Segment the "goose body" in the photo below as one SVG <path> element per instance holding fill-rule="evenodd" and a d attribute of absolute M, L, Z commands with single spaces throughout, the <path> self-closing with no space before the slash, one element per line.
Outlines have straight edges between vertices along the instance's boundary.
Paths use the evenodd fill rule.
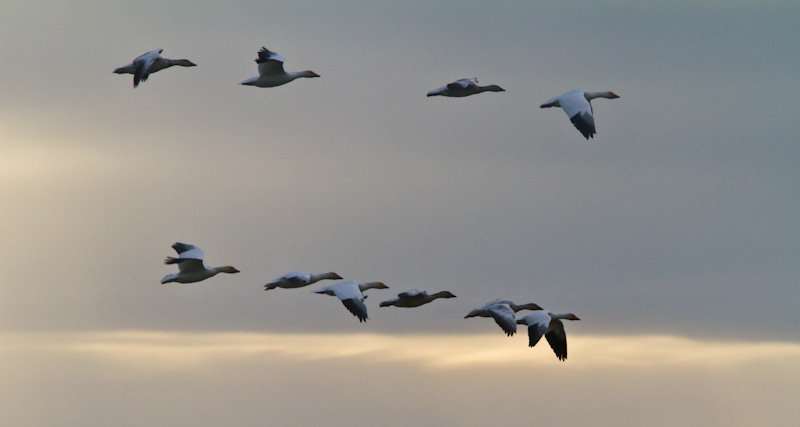
<path fill-rule="evenodd" d="M 400 293 L 397 297 L 380 303 L 380 307 L 392 306 L 409 308 L 416 307 L 429 303 L 439 298 L 455 298 L 455 295 L 447 291 L 443 291 L 428 295 L 427 291 L 416 289 L 411 290 Z"/>
<path fill-rule="evenodd" d="M 596 133 L 592 106 L 590 102 L 592 99 L 599 98 L 614 99 L 620 97 L 614 93 L 609 91 L 599 92 L 591 92 L 581 89 L 576 89 L 565 93 L 548 101 L 539 107 L 544 108 L 558 107 L 562 108 L 578 131 L 587 139 L 592 138 Z"/>
<path fill-rule="evenodd" d="M 311 78 L 320 77 L 319 75 L 310 70 L 295 72 L 288 72 L 284 70 L 284 64 L 285 58 L 275 52 L 270 51 L 264 47 L 258 53 L 258 57 L 255 61 L 258 65 L 259 76 L 250 78 L 240 83 L 242 85 L 247 85 L 265 88 L 279 86 L 290 82 L 298 78 Z"/>
<path fill-rule="evenodd" d="M 426 96 L 464 97 L 488 91 L 495 92 L 506 91 L 497 85 L 479 86 L 477 78 L 468 78 L 455 81 L 435 90 L 428 92 Z"/>
<path fill-rule="evenodd" d="M 566 336 L 563 324 L 560 320 L 581 320 L 572 313 L 560 314 L 555 314 L 546 310 L 531 313 L 517 320 L 518 324 L 528 324 L 529 344 L 533 348 L 544 335 L 559 360 L 565 361 L 567 357 L 567 343 Z"/>
<path fill-rule="evenodd" d="M 182 243 L 176 243 L 171 246 L 179 254 L 179 258 L 170 257 L 166 257 L 165 264 L 178 264 L 179 272 L 174 274 L 167 275 L 162 279 L 161 284 L 171 283 L 169 282 L 188 283 L 198 282 L 214 276 L 219 273 L 227 273 L 231 274 L 240 272 L 235 268 L 230 266 L 218 267 L 208 267 L 204 261 L 204 253 L 202 249 L 196 246 Z"/>
<path fill-rule="evenodd" d="M 287 289 L 304 287 L 322 280 L 338 280 L 343 278 L 334 272 L 318 274 L 314 274 L 307 270 L 303 270 L 286 274 L 272 281 L 265 285 L 265 291 L 277 288 L 283 288 Z"/>
<path fill-rule="evenodd" d="M 116 68 L 113 72 L 119 74 L 134 74 L 133 85 L 135 89 L 139 84 L 147 80 L 150 74 L 176 65 L 186 67 L 191 67 L 197 65 L 186 59 L 180 59 L 174 60 L 161 57 L 162 49 L 157 49 L 141 55 L 128 64 L 122 67 Z"/>
<path fill-rule="evenodd" d="M 477 317 L 490 317 L 494 319 L 497 324 L 508 336 L 512 336 L 517 331 L 515 313 L 522 310 L 542 310 L 536 303 L 530 303 L 518 305 L 507 299 L 498 299 L 487 303 L 480 308 L 474 309 L 467 314 L 464 318 Z"/>
<path fill-rule="evenodd" d="M 365 322 L 368 318 L 366 305 L 364 303 L 365 295 L 364 297 L 363 292 L 369 289 L 389 289 L 386 285 L 381 282 L 371 282 L 343 281 L 328 286 L 312 292 L 314 293 L 330 295 L 339 298 L 343 304 L 354 316 L 358 317 L 360 322 Z"/>

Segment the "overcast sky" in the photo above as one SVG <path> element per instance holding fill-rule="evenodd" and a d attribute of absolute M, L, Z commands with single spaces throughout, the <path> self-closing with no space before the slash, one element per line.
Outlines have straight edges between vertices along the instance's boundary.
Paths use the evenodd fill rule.
<path fill-rule="evenodd" d="M 103 424 L 125 418 L 133 425 L 174 425 L 185 419 L 201 425 L 325 424 L 408 425 L 402 406 L 414 406 L 421 424 L 463 425 L 536 419 L 551 404 L 572 423 L 615 425 L 732 425 L 748 419 L 778 425 L 800 415 L 768 397 L 800 394 L 800 261 L 800 157 L 795 114 L 800 96 L 800 5 L 793 1 L 428 2 L 50 1 L 8 1 L 0 18 L 0 183 L 4 298 L 0 299 L 1 380 L 23 387 L 5 398 L 10 425 Z M 488 319 L 462 319 L 470 309 L 501 297 L 578 315 L 583 320 L 566 324 L 571 358 L 561 364 L 544 342 L 529 350 L 524 331 L 509 339 Z M 335 271 L 347 279 L 385 282 L 391 289 L 368 291 L 369 322 L 361 325 L 336 299 L 309 293 L 318 287 L 263 292 L 263 284 L 289 271 Z M 162 263 L 176 240 L 204 248 L 208 265 L 232 265 L 242 271 L 194 284 L 158 284 L 176 268 Z M 560 109 L 538 109 L 542 102 L 573 88 L 615 91 L 620 99 L 593 101 L 597 135 L 587 142 Z M 261 45 L 286 57 L 286 70 L 312 70 L 322 76 L 267 90 L 236 84 L 258 74 L 254 60 Z M 163 57 L 192 60 L 198 67 L 164 69 L 133 90 L 131 76 L 111 73 L 144 52 L 163 47 Z M 410 288 L 451 291 L 458 296 L 415 309 L 379 308 L 378 303 Z M 507 90 L 463 98 L 426 98 L 426 92 L 466 76 Z M 650 353 L 653 338 L 666 348 L 716 358 L 746 354 L 721 367 L 675 353 Z M 719 393 L 718 387 L 761 388 L 758 404 L 741 405 L 754 394 Z M 533 387 L 570 388 L 531 406 Z M 455 354 L 483 354 L 446 367 L 432 362 Z M 60 403 L 44 410 L 36 405 L 40 393 Z M 425 356 L 409 355 L 405 348 L 432 347 Z M 99 413 L 85 412 L 98 398 L 107 404 Z M 626 342 L 625 357 L 604 356 Z M 485 383 L 485 390 L 454 391 Z M 157 362 L 130 361 L 130 353 Z M 200 361 L 182 363 L 186 352 Z M 350 351 L 356 341 L 370 349 Z M 680 395 L 689 382 L 693 395 Z"/>

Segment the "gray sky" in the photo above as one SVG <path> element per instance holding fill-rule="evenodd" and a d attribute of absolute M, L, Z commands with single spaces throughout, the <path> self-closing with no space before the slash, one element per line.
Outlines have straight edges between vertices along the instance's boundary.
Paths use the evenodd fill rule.
<path fill-rule="evenodd" d="M 794 129 L 797 99 L 800 98 L 800 7 L 795 2 L 8 2 L 0 15 L 0 47 L 4 53 L 0 80 L 0 196 L 8 202 L 0 214 L 5 297 L 0 301 L 0 329 L 10 340 L 1 358 L 21 361 L 33 376 L 51 358 L 94 334 L 133 331 L 190 335 L 189 349 L 204 341 L 194 334 L 256 334 L 256 341 L 276 336 L 346 336 L 366 332 L 373 339 L 432 334 L 443 339 L 495 333 L 498 347 L 512 344 L 548 366 L 528 366 L 515 359 L 528 386 L 538 374 L 557 384 L 559 369 L 571 369 L 567 382 L 613 379 L 618 366 L 596 364 L 580 369 L 593 349 L 578 344 L 604 337 L 674 336 L 693 344 L 727 343 L 732 350 L 776 342 L 799 346 L 800 146 Z M 563 366 L 543 344 L 528 350 L 525 337 L 506 338 L 486 319 L 462 319 L 471 308 L 501 296 L 560 312 L 573 312 L 583 320 L 565 325 L 577 349 Z M 369 322 L 360 324 L 331 297 L 309 294 L 315 288 L 263 292 L 263 284 L 289 270 L 335 271 L 348 279 L 385 282 L 390 290 L 369 290 Z M 242 272 L 191 285 L 157 283 L 175 267 L 161 264 L 175 240 L 203 247 L 208 265 L 236 265 Z M 598 135 L 586 142 L 561 110 L 540 110 L 537 105 L 570 89 L 611 90 L 622 97 L 593 102 Z M 316 71 L 321 77 L 264 90 L 236 84 L 257 74 L 254 58 L 262 45 L 285 56 L 287 69 Z M 71 353 L 60 365 L 66 371 L 86 363 L 97 389 L 127 389 L 140 405 L 151 406 L 147 367 L 134 382 L 103 376 L 106 365 L 94 365 L 91 351 Z M 161 70 L 134 90 L 131 76 L 110 73 L 142 53 L 161 47 L 168 58 L 190 58 L 198 67 Z M 388 390 L 378 379 L 414 373 L 397 390 L 429 384 L 424 364 L 403 360 L 370 363 L 365 381 L 377 392 Z M 426 92 L 459 78 L 476 77 L 507 90 L 462 99 L 425 98 Z M 377 307 L 398 292 L 412 288 L 452 291 L 457 297 L 413 310 Z M 252 354 L 222 359 L 208 379 L 208 400 L 237 384 L 223 379 L 239 363 L 257 370 L 265 368 Z M 470 424 L 436 386 L 418 398 L 430 402 L 423 412 L 445 424 Z M 308 378 L 318 374 L 323 389 L 335 393 L 337 375 L 321 375 L 327 367 L 360 373 L 361 354 L 317 360 Z M 750 370 L 770 359 L 769 373 L 740 381 L 757 387 L 762 379 L 799 378 L 785 359 L 756 358 L 735 366 Z M 177 392 L 204 383 L 203 374 L 170 366 L 165 379 Z M 698 382 L 698 390 L 726 375 L 701 366 L 681 367 L 677 376 Z M 239 403 L 242 424 L 258 424 L 258 399 Z M 606 425 L 640 425 L 654 411 L 603 421 Z M 41 383 L 6 371 L 0 377 L 25 383 L 35 396 Z M 695 412 L 706 424 L 730 425 L 716 412 Z M 302 363 L 277 357 L 289 372 L 303 372 Z M 52 368 L 60 384 L 73 384 L 72 375 Z M 505 378 L 513 374 L 495 366 L 478 370 Z M 303 425 L 310 420 L 281 416 L 279 424 Z M 632 376 L 630 386 L 646 388 L 647 375 Z M 55 336 L 65 345 L 56 351 L 42 346 Z M 157 406 L 166 425 L 177 415 Z M 729 408 L 739 396 L 712 402 Z M 518 391 L 502 381 L 489 381 L 501 389 Z M 784 383 L 796 397 L 798 381 Z M 266 385 L 242 386 L 256 394 Z M 67 409 L 49 412 L 58 420 Z"/>

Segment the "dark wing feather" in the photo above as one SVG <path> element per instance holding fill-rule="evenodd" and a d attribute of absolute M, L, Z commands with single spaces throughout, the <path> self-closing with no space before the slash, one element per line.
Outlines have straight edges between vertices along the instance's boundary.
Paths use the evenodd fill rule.
<path fill-rule="evenodd" d="M 255 61 L 258 65 L 259 75 L 284 74 L 284 63 L 285 59 L 278 53 L 270 51 L 264 47 L 258 52 L 258 57 Z"/>
<path fill-rule="evenodd" d="M 264 47 L 263 47 L 259 50 L 258 54 L 258 58 L 255 61 L 258 63 L 262 63 L 267 61 L 267 60 L 271 59 L 277 55 L 276 53 L 271 51 Z"/>
<path fill-rule="evenodd" d="M 593 138 L 593 135 L 596 134 L 594 120 L 592 114 L 588 113 L 578 113 L 569 118 L 572 123 L 581 133 L 586 139 Z"/>
<path fill-rule="evenodd" d="M 196 248 L 196 246 L 182 243 L 178 242 L 172 245 L 172 247 L 178 254 L 192 250 Z"/>
<path fill-rule="evenodd" d="M 417 289 L 413 289 L 408 291 L 402 292 L 398 294 L 398 297 L 403 298 L 418 298 L 424 295 L 427 295 L 427 292 L 422 290 Z"/>
<path fill-rule="evenodd" d="M 134 87 L 138 87 L 141 82 L 147 81 L 148 75 L 146 72 L 146 63 L 142 62 L 136 68 L 134 75 Z"/>
<path fill-rule="evenodd" d="M 567 357 L 567 342 L 565 336 L 561 336 L 555 331 L 549 331 L 545 336 L 548 342 L 555 353 L 559 360 L 564 361 Z"/>
<path fill-rule="evenodd" d="M 563 362 L 567 357 L 567 341 L 565 332 L 562 321 L 553 319 L 550 326 L 550 331 L 546 333 L 545 337 L 558 358 Z"/>
<path fill-rule="evenodd" d="M 539 325 L 535 324 L 528 327 L 529 341 L 529 347 L 534 347 L 539 341 L 543 335 Z"/>
<path fill-rule="evenodd" d="M 306 278 L 302 276 L 289 276 L 291 277 L 286 277 L 286 281 L 295 285 L 306 285 L 308 284 L 308 280 L 306 280 Z"/>
<path fill-rule="evenodd" d="M 505 331 L 508 336 L 513 336 L 517 328 L 514 311 L 506 304 L 491 305 L 487 310 L 488 314 L 493 317 L 498 326 Z"/>
<path fill-rule="evenodd" d="M 343 304 L 354 316 L 358 317 L 360 322 L 364 322 L 368 319 L 367 314 L 367 310 L 366 306 L 362 300 L 352 299 L 341 300 Z"/>

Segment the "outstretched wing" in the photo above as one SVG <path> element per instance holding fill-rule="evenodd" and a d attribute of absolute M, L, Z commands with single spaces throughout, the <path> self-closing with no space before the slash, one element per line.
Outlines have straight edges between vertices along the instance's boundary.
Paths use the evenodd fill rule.
<path fill-rule="evenodd" d="M 562 322 L 558 320 L 553 320 L 550 331 L 545 334 L 546 339 L 555 353 L 559 360 L 564 361 L 567 357 L 567 343 L 566 336 Z"/>
<path fill-rule="evenodd" d="M 587 140 L 595 134 L 595 125 L 593 115 L 593 111 L 590 103 L 585 97 L 583 92 L 575 91 L 560 99 L 561 108 L 565 111 L 573 125 L 578 129 Z"/>
<path fill-rule="evenodd" d="M 448 89 L 455 90 L 463 90 L 472 85 L 477 85 L 477 78 L 466 78 L 464 79 L 460 79 L 447 85 Z"/>
<path fill-rule="evenodd" d="M 146 53 L 136 58 L 133 63 L 134 63 L 136 67 L 134 73 L 134 87 L 138 87 L 141 82 L 146 81 L 149 75 L 151 68 L 156 60 L 164 49 L 158 49 Z"/>
<path fill-rule="evenodd" d="M 352 281 L 347 282 L 342 282 L 329 286 L 328 289 L 332 290 L 335 296 L 341 300 L 343 304 L 354 316 L 358 317 L 360 322 L 364 322 L 368 319 L 366 306 L 364 303 L 364 297 L 358 286 L 358 282 Z"/>
<path fill-rule="evenodd" d="M 418 289 L 412 289 L 407 291 L 399 293 L 397 297 L 404 298 L 413 298 L 422 295 L 426 295 L 427 293 L 426 291 Z"/>
<path fill-rule="evenodd" d="M 285 58 L 275 52 L 270 51 L 264 47 L 258 52 L 258 57 L 255 61 L 258 65 L 259 76 L 279 74 L 284 74 L 284 65 Z"/>
<path fill-rule="evenodd" d="M 486 310 L 495 321 L 508 336 L 512 336 L 517 330 L 514 311 L 506 304 L 497 304 L 489 306 Z"/>
<path fill-rule="evenodd" d="M 549 313 L 542 311 L 536 311 L 527 315 L 521 320 L 528 324 L 529 346 L 532 347 L 536 345 L 547 331 L 549 327 L 551 319 Z"/>
<path fill-rule="evenodd" d="M 167 257 L 164 264 L 178 264 L 180 273 L 184 273 L 205 270 L 204 260 L 203 262 L 204 254 L 202 249 L 196 246 L 177 242 L 171 246 L 179 254 L 179 258 Z"/>

